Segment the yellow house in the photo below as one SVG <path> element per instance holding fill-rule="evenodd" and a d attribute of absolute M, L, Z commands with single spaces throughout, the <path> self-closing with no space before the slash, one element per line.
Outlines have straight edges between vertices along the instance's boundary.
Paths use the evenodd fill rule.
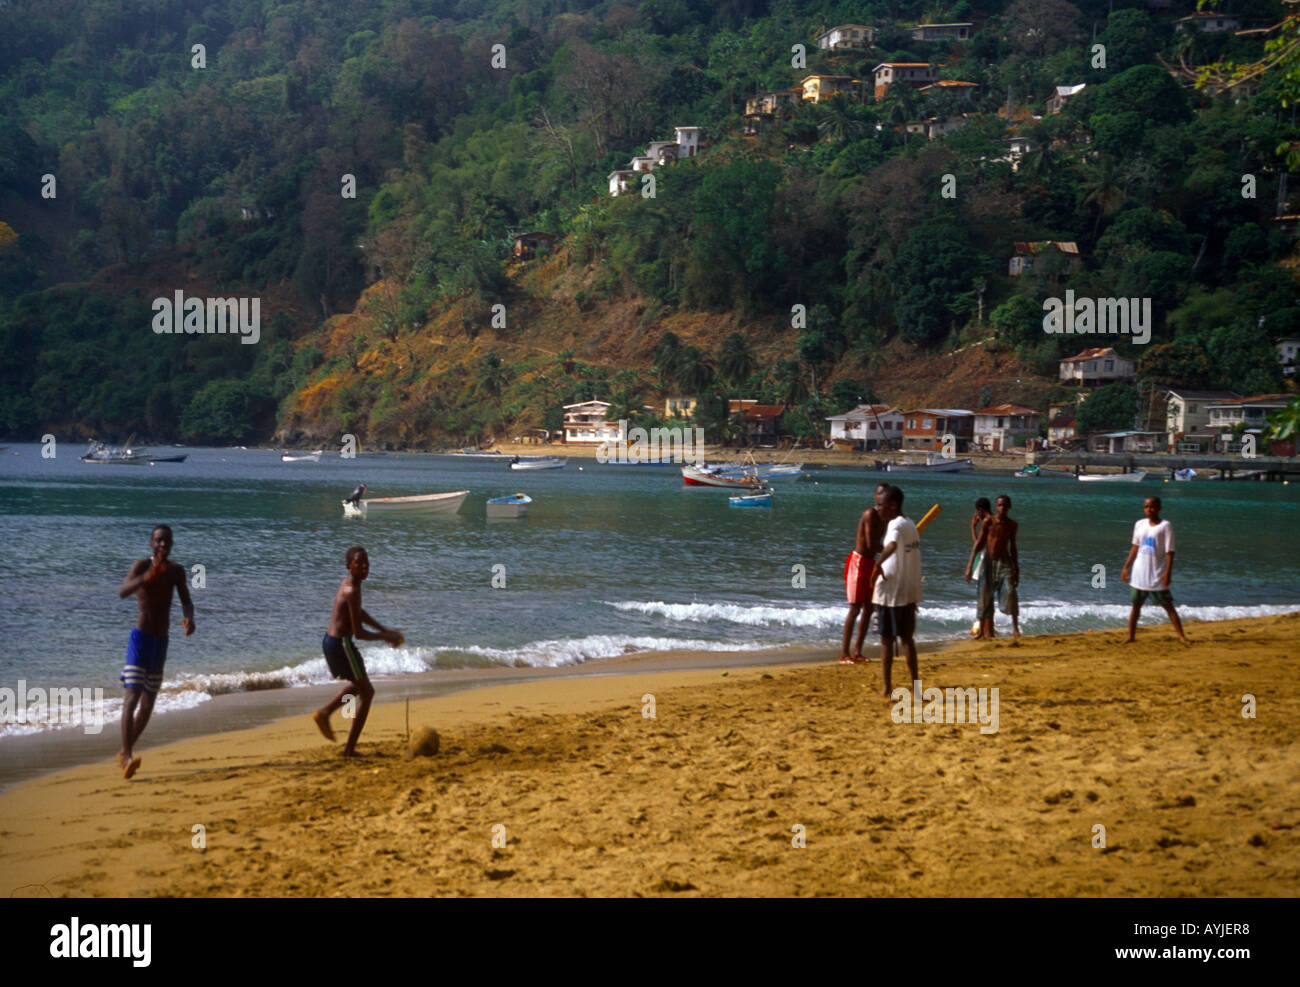
<path fill-rule="evenodd" d="M 802 80 L 803 100 L 814 104 L 830 99 L 839 94 L 844 93 L 856 99 L 861 99 L 865 91 L 865 85 L 862 81 L 854 79 L 848 75 L 817 74 L 808 76 Z"/>
<path fill-rule="evenodd" d="M 667 398 L 665 403 L 664 416 L 665 420 L 675 418 L 688 419 L 692 418 L 698 403 L 698 397 L 671 396 Z"/>

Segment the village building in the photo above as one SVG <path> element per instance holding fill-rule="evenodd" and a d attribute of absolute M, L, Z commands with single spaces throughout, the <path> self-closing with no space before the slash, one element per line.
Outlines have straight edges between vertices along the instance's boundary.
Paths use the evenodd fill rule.
<path fill-rule="evenodd" d="M 1046 104 L 1046 111 L 1047 115 L 1059 114 L 1069 100 L 1083 91 L 1086 87 L 1086 82 L 1071 86 L 1056 86 L 1052 95 L 1048 97 Z"/>
<path fill-rule="evenodd" d="M 1009 403 L 1003 403 L 974 411 L 973 441 L 976 448 L 992 452 L 1004 452 L 1013 447 L 1024 445 L 1026 441 L 1036 437 L 1040 429 L 1041 413 L 1034 409 Z"/>
<path fill-rule="evenodd" d="M 742 415 L 748 440 L 754 445 L 775 445 L 780 432 L 781 419 L 787 409 L 785 404 L 768 405 L 760 404 L 754 399 L 730 399 L 728 407 L 729 415 Z"/>
<path fill-rule="evenodd" d="M 865 49 L 874 43 L 875 28 L 858 24 L 843 24 L 832 28 L 817 36 L 816 43 L 819 48 L 833 53 L 838 52 Z"/>
<path fill-rule="evenodd" d="M 1006 145 L 1006 153 L 992 160 L 999 162 L 1006 162 L 1010 164 L 1013 172 L 1017 172 L 1022 158 L 1033 150 L 1032 144 L 1029 138 L 1016 136 L 1014 137 L 1000 139 L 1000 143 Z"/>
<path fill-rule="evenodd" d="M 1049 420 L 1047 428 L 1049 445 L 1057 447 L 1065 447 L 1075 444 L 1076 438 L 1077 418 L 1072 412 L 1055 415 Z"/>
<path fill-rule="evenodd" d="M 1096 347 L 1083 350 L 1080 354 L 1059 361 L 1059 375 L 1062 382 L 1092 387 L 1131 379 L 1136 376 L 1135 361 L 1121 356 L 1111 347 Z"/>
<path fill-rule="evenodd" d="M 1211 11 L 1198 11 L 1173 21 L 1176 30 L 1187 30 L 1193 28 L 1203 33 L 1219 33 L 1229 31 L 1234 31 L 1239 28 L 1240 22 L 1237 17 L 1225 15 Z"/>
<path fill-rule="evenodd" d="M 961 22 L 959 23 L 927 24 L 914 26 L 911 30 L 911 37 L 913 41 L 926 42 L 949 42 L 969 40 L 973 32 L 973 23 Z"/>
<path fill-rule="evenodd" d="M 616 442 L 619 437 L 617 422 L 606 422 L 606 413 L 611 406 L 609 402 L 595 400 L 563 406 L 564 415 L 563 420 L 564 442 L 574 444 L 597 444 L 603 442 Z"/>
<path fill-rule="evenodd" d="M 940 138 L 948 133 L 958 129 L 969 121 L 971 114 L 961 114 L 941 117 L 937 116 L 905 124 L 905 131 L 910 134 L 921 134 L 928 140 L 932 141 Z"/>
<path fill-rule="evenodd" d="M 1211 403 L 1237 399 L 1241 395 L 1228 391 L 1193 390 L 1179 388 L 1166 391 L 1165 414 L 1165 429 L 1169 450 L 1177 452 L 1212 452 L 1219 433 L 1209 428 Z"/>
<path fill-rule="evenodd" d="M 747 99 L 744 120 L 744 135 L 753 136 L 765 131 L 781 107 L 793 107 L 802 103 L 803 93 L 802 86 L 788 89 L 772 90 L 759 93 Z"/>
<path fill-rule="evenodd" d="M 854 99 L 860 99 L 865 95 L 866 83 L 847 75 L 827 74 L 813 74 L 804 78 L 801 83 L 803 101 L 815 104 L 826 101 L 840 94 L 845 94 Z"/>
<path fill-rule="evenodd" d="M 689 419 L 693 418 L 698 402 L 698 397 L 689 396 L 670 396 L 665 400 L 664 413 L 664 419 Z"/>
<path fill-rule="evenodd" d="M 1258 438 L 1269 416 L 1289 403 L 1291 396 L 1287 394 L 1268 394 L 1210 402 L 1209 407 L 1209 421 L 1207 427 L 1217 435 L 1219 451 L 1232 452 L 1240 446 L 1240 435 L 1251 434 L 1257 437 L 1257 448 L 1260 452 Z M 1233 433 L 1240 428 L 1239 436 Z"/>
<path fill-rule="evenodd" d="M 953 94 L 965 96 L 969 101 L 972 97 L 979 84 L 965 81 L 941 79 L 933 83 L 920 87 L 918 91 L 922 94 L 927 95 Z"/>
<path fill-rule="evenodd" d="M 1072 241 L 1047 241 L 1025 242 L 1017 241 L 1014 245 L 1014 253 L 1008 264 L 1008 274 L 1013 277 L 1018 277 L 1032 269 L 1035 255 L 1051 256 L 1060 260 L 1048 264 L 1048 268 L 1057 267 L 1064 273 L 1074 273 L 1079 267 L 1080 259 L 1077 244 Z"/>
<path fill-rule="evenodd" d="M 951 434 L 954 438 L 955 452 L 968 451 L 973 440 L 974 428 L 974 412 L 962 409 L 917 409 L 904 412 L 903 448 L 942 451 L 944 436 Z"/>
<path fill-rule="evenodd" d="M 1164 443 L 1164 433 L 1159 431 L 1128 430 L 1102 433 L 1089 434 L 1087 445 L 1090 452 L 1118 454 L 1119 453 L 1153 453 L 1161 450 Z"/>
<path fill-rule="evenodd" d="M 513 258 L 516 262 L 528 261 L 536 257 L 544 257 L 551 253 L 557 238 L 555 234 L 537 231 L 519 234 L 514 237 Z"/>
<path fill-rule="evenodd" d="M 874 83 L 874 96 L 877 101 L 883 99 L 892 84 L 904 84 L 918 88 L 938 81 L 940 67 L 929 63 L 886 62 L 878 65 L 873 69 Z"/>
<path fill-rule="evenodd" d="M 628 191 L 634 180 L 636 173 L 629 169 L 612 171 L 608 176 L 609 190 L 611 196 L 616 196 L 623 192 Z"/>
<path fill-rule="evenodd" d="M 901 409 L 884 405 L 860 405 L 853 410 L 840 415 L 830 416 L 826 419 L 830 426 L 830 439 L 837 444 L 848 444 L 854 449 L 865 450 L 899 447 L 902 441 L 904 416 Z"/>
<path fill-rule="evenodd" d="M 1297 362 L 1300 358 L 1300 337 L 1288 337 L 1279 339 L 1275 343 L 1284 376 L 1294 376 Z"/>

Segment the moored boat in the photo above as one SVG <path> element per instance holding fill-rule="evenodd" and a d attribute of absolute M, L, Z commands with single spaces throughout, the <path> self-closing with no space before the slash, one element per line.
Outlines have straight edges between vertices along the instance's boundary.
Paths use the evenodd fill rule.
<path fill-rule="evenodd" d="M 511 470 L 532 470 L 563 469 L 567 463 L 566 459 L 555 457 L 533 457 L 527 458 L 515 457 L 510 464 Z"/>
<path fill-rule="evenodd" d="M 286 451 L 282 452 L 281 459 L 282 462 L 319 462 L 324 450 L 317 450 L 309 453 L 295 454 Z"/>
<path fill-rule="evenodd" d="M 185 462 L 187 458 L 187 454 L 183 454 L 178 456 L 162 457 L 149 457 L 150 466 L 156 463 L 181 463 Z"/>
<path fill-rule="evenodd" d="M 930 453 L 924 462 L 890 462 L 885 467 L 887 472 L 953 473 L 969 471 L 974 469 L 973 460 L 968 458 L 962 459 L 945 458 L 941 455 Z"/>
<path fill-rule="evenodd" d="M 136 450 L 130 447 L 128 439 L 128 444 L 121 447 L 110 447 L 102 442 L 94 442 L 80 458 L 84 462 L 94 464 L 140 465 L 149 461 L 150 457 L 146 450 Z"/>
<path fill-rule="evenodd" d="M 1077 480 L 1087 482 L 1116 482 L 1139 483 L 1145 479 L 1147 472 L 1139 470 L 1131 473 L 1101 474 L 1078 474 Z"/>
<path fill-rule="evenodd" d="M 490 499 L 486 503 L 486 516 L 490 518 L 516 518 L 526 516 L 528 508 L 532 502 L 532 498 L 521 492 Z"/>
<path fill-rule="evenodd" d="M 468 489 L 454 492 L 384 498 L 370 498 L 342 501 L 345 516 L 369 517 L 373 515 L 390 516 L 420 516 L 456 513 L 468 494 Z"/>
<path fill-rule="evenodd" d="M 1177 481 L 1190 481 L 1194 479 L 1198 476 L 1197 472 L 1193 469 L 1189 468 L 1184 468 L 1174 472 L 1174 479 Z"/>
<path fill-rule="evenodd" d="M 738 495 L 729 497 L 729 504 L 733 507 L 771 507 L 773 491 L 769 488 L 763 488 L 752 493 Z"/>
<path fill-rule="evenodd" d="M 756 476 L 736 473 L 727 473 L 711 468 L 688 465 L 682 465 L 681 472 L 685 484 L 689 486 L 694 485 L 738 489 L 753 490 L 762 486 L 761 482 Z"/>

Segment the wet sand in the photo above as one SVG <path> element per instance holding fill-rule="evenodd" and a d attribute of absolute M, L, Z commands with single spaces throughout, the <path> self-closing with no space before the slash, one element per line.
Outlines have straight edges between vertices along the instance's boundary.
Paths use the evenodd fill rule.
<path fill-rule="evenodd" d="M 109 760 L 29 782 L 0 795 L 0 882 L 11 895 L 427 896 L 440 895 L 1296 896 L 1300 887 L 1300 677 L 1296 675 L 1300 613 L 1186 626 L 1193 645 L 1180 647 L 1167 625 L 1139 628 L 1137 644 L 1122 647 L 1123 630 L 963 644 L 920 658 L 924 685 L 999 689 L 998 731 L 988 735 L 975 723 L 896 723 L 880 698 L 880 666 L 788 665 L 539 679 L 411 702 L 411 725 L 437 727 L 443 748 L 431 759 L 406 756 L 403 703 L 375 706 L 360 747 L 369 757 L 345 763 L 303 714 L 268 725 L 140 749 L 145 765 L 126 783 Z M 1241 716 L 1246 694 L 1254 696 L 1256 718 Z"/>

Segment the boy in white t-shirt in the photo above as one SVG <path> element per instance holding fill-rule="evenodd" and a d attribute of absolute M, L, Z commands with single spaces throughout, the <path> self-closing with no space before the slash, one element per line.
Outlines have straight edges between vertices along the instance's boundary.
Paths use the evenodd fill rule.
<path fill-rule="evenodd" d="M 922 597 L 922 581 L 919 534 L 914 523 L 902 515 L 903 492 L 892 484 L 885 494 L 880 514 L 887 526 L 878 562 L 871 575 L 872 601 L 879 615 L 884 686 L 881 698 L 889 702 L 892 697 L 891 671 L 894 654 L 894 637 L 900 638 L 903 643 L 910 680 L 915 683 L 919 678 L 916 649 L 914 640 L 917 606 Z"/>
<path fill-rule="evenodd" d="M 1190 643 L 1185 635 L 1169 589 L 1171 580 L 1175 547 L 1174 535 L 1170 521 L 1161 521 L 1159 515 L 1162 505 L 1160 497 L 1148 497 L 1144 502 L 1144 519 L 1135 523 L 1129 555 L 1121 573 L 1121 580 L 1130 584 L 1132 605 L 1128 625 L 1128 638 L 1124 643 L 1133 643 L 1141 609 L 1149 595 L 1160 604 L 1168 615 L 1180 641 L 1185 644 Z"/>

